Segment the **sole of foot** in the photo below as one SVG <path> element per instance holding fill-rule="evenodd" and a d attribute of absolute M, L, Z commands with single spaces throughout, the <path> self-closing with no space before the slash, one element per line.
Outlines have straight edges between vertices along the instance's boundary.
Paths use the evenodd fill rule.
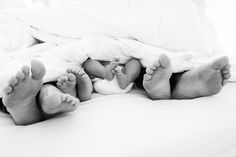
<path fill-rule="evenodd" d="M 69 94 L 75 97 L 77 97 L 76 88 L 75 90 L 76 84 L 76 77 L 73 73 L 69 73 L 65 75 L 58 78 L 57 83 L 57 88 L 65 94 Z"/>
<path fill-rule="evenodd" d="M 40 113 L 37 107 L 36 100 L 36 96 L 42 87 L 43 83 L 43 81 L 42 80 L 45 74 L 45 69 L 44 65 L 40 62 L 36 60 L 32 60 L 31 63 L 31 69 L 27 66 L 23 66 L 20 71 L 18 71 L 16 75 L 10 79 L 8 85 L 4 88 L 4 92 L 5 94 L 3 97 L 3 102 L 9 112 L 13 118 L 16 124 L 21 125 L 26 125 L 34 123 L 40 121 L 41 119 Z"/>
<path fill-rule="evenodd" d="M 75 110 L 78 106 L 80 102 L 79 99 L 76 98 L 68 94 L 58 93 L 53 93 L 49 95 L 42 100 L 42 110 L 47 114 L 52 115 L 60 113 L 71 112 Z"/>
<path fill-rule="evenodd" d="M 154 100 L 163 99 L 168 99 L 171 97 L 170 84 L 169 80 L 172 74 L 172 69 L 170 60 L 167 55 L 163 55 L 165 54 L 161 55 L 160 55 L 158 59 L 152 66 L 147 68 L 146 71 L 145 75 L 144 73 L 143 84 L 144 88 L 150 97 L 150 98 Z"/>
<path fill-rule="evenodd" d="M 91 81 L 89 77 L 85 72 L 85 71 L 79 68 L 73 68 L 71 69 L 67 69 L 67 73 L 71 73 L 75 75 L 76 77 L 77 90 L 78 98 L 81 100 L 79 101 L 83 101 L 90 100 L 91 99 L 91 95 L 93 90 L 93 86 Z"/>
<path fill-rule="evenodd" d="M 220 92 L 223 86 L 227 83 L 229 78 L 231 77 L 230 72 L 230 66 L 228 57 L 224 56 L 217 59 L 216 59 L 211 62 L 194 69 L 188 71 L 182 74 L 178 79 L 179 80 L 174 89 L 172 93 L 172 98 L 175 99 L 188 99 L 206 96 L 214 95 Z"/>

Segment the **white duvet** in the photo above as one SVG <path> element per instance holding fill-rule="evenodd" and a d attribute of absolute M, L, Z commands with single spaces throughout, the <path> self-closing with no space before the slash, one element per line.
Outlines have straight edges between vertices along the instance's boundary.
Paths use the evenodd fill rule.
<path fill-rule="evenodd" d="M 89 3 L 74 7 L 64 7 L 32 8 L 11 10 L 5 11 L 0 14 L 0 19 L 6 22 L 12 26 L 7 29 L 0 30 L 0 44 L 6 45 L 2 47 L 0 70 L 1 70 L 0 89 L 6 84 L 8 79 L 19 69 L 22 64 L 28 63 L 30 59 L 35 58 L 39 59 L 45 64 L 47 71 L 44 82 L 55 80 L 61 75 L 65 73 L 65 68 L 76 66 L 81 66 L 84 61 L 89 57 L 101 60 L 110 60 L 118 56 L 123 64 L 132 57 L 138 58 L 144 67 L 150 66 L 158 57 L 159 54 L 166 53 L 171 59 L 174 72 L 181 72 L 206 61 L 215 56 L 222 53 L 217 46 L 215 34 L 210 22 L 203 16 L 199 14 L 197 6 L 192 1 L 186 0 L 170 1 L 172 0 L 153 0 L 145 1 L 140 0 L 136 1 L 132 0 L 127 1 L 126 5 L 116 0 L 111 2 L 107 6 L 94 3 Z M 4 39 L 4 32 L 10 32 L 15 27 L 22 30 L 20 36 L 22 40 L 12 40 L 16 42 Z M 27 48 L 35 42 L 29 34 L 38 39 L 48 43 Z M 22 50 L 15 51 L 16 47 Z M 10 38 L 14 38 L 14 33 Z"/>

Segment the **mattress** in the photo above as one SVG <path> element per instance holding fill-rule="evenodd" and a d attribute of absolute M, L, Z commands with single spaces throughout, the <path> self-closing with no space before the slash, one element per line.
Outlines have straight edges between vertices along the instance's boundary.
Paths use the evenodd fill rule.
<path fill-rule="evenodd" d="M 15 156 L 31 157 L 52 156 L 62 157 L 67 156 L 94 157 L 142 157 L 146 156 L 151 157 L 228 157 L 232 157 L 236 155 L 236 103 L 235 99 L 236 83 L 231 83 L 226 85 L 218 95 L 190 100 L 169 100 L 153 101 L 147 98 L 144 92 L 137 90 L 133 90 L 130 93 L 122 95 L 109 95 L 105 96 L 97 94 L 93 94 L 92 100 L 81 103 L 77 110 L 73 112 L 59 116 L 49 120 L 28 126 L 16 126 L 7 114 L 0 113 L 0 141 L 1 155 L 4 154 L 4 157 Z"/>

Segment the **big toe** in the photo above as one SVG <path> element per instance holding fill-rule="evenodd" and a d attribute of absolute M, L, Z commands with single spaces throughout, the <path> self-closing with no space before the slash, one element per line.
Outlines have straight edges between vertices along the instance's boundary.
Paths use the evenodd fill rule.
<path fill-rule="evenodd" d="M 225 67 L 229 64 L 229 58 L 227 56 L 223 56 L 223 57 L 218 58 L 211 62 L 210 65 L 213 69 L 217 70 L 221 69 Z"/>
<path fill-rule="evenodd" d="M 158 59 L 160 63 L 160 66 L 164 68 L 169 68 L 171 64 L 170 58 L 165 54 L 161 54 Z"/>
<path fill-rule="evenodd" d="M 68 79 L 70 82 L 74 82 L 76 79 L 76 77 L 73 73 L 69 73 L 68 75 Z"/>
<path fill-rule="evenodd" d="M 41 79 L 44 77 L 46 71 L 44 65 L 40 62 L 37 60 L 32 60 L 31 63 L 31 67 L 32 79 L 36 80 L 40 80 Z"/>

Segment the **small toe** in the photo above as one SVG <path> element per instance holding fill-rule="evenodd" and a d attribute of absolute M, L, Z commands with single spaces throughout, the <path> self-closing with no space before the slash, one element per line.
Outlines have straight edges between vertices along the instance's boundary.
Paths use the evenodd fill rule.
<path fill-rule="evenodd" d="M 18 79 L 17 81 L 16 77 L 12 77 L 9 81 L 9 85 L 14 86 L 18 83 Z"/>
<path fill-rule="evenodd" d="M 14 89 L 10 86 L 6 86 L 3 90 L 5 94 L 10 94 L 13 90 Z"/>
<path fill-rule="evenodd" d="M 154 71 L 155 70 L 157 69 L 157 66 L 153 65 L 149 67 L 150 69 Z"/>
<path fill-rule="evenodd" d="M 144 80 L 148 81 L 151 80 L 152 76 L 148 74 L 145 74 L 144 76 Z"/>
<path fill-rule="evenodd" d="M 222 81 L 222 85 L 226 85 L 227 84 L 229 80 L 227 79 L 226 79 Z"/>
<path fill-rule="evenodd" d="M 230 73 L 230 69 L 224 69 L 223 71 L 222 69 L 222 74 L 229 74 Z"/>
<path fill-rule="evenodd" d="M 158 67 L 160 66 L 160 64 L 159 60 L 156 60 L 153 65 L 153 66 Z"/>
<path fill-rule="evenodd" d="M 18 81 L 22 81 L 25 77 L 25 75 L 22 71 L 18 71 L 16 75 L 16 77 Z"/>
<path fill-rule="evenodd" d="M 224 80 L 225 79 L 227 79 L 231 78 L 231 74 L 227 74 L 223 75 Z"/>
<path fill-rule="evenodd" d="M 28 66 L 24 65 L 25 66 L 22 66 L 21 70 L 25 75 L 25 77 L 28 77 L 30 72 L 30 68 Z"/>
<path fill-rule="evenodd" d="M 149 68 L 147 68 L 146 71 L 146 73 L 151 75 L 152 74 L 155 72 Z"/>

